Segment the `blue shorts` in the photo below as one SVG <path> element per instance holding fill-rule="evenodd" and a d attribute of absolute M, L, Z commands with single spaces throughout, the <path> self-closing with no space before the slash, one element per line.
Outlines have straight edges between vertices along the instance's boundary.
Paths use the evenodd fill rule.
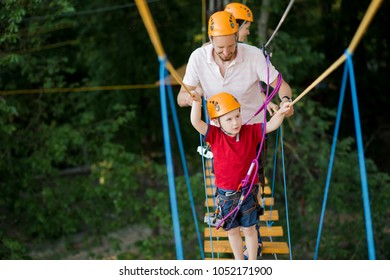
<path fill-rule="evenodd" d="M 256 195 L 258 186 L 256 185 L 252 187 L 257 189 L 252 190 L 251 192 L 243 202 L 233 221 L 232 219 L 235 214 L 230 215 L 225 221 L 222 227 L 226 230 L 240 226 L 245 227 L 251 227 L 259 222 L 258 205 L 257 199 Z M 219 204 L 221 210 L 221 214 L 222 218 L 226 217 L 227 215 L 237 207 L 240 196 L 239 194 L 233 194 L 229 195 L 230 191 L 222 190 L 218 188 L 218 192 Z"/>

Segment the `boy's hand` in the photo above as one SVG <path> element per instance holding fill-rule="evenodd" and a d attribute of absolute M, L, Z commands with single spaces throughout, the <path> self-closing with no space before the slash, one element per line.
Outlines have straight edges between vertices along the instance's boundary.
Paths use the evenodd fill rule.
<path fill-rule="evenodd" d="M 194 91 L 191 91 L 191 104 L 192 106 L 192 102 L 201 102 L 201 97 L 196 90 L 192 90 Z"/>
<path fill-rule="evenodd" d="M 285 101 L 287 102 L 283 102 L 281 105 L 281 108 L 279 109 L 280 113 L 284 114 L 288 114 L 290 111 L 290 109 L 293 109 L 291 103 L 293 102 L 291 102 Z"/>
<path fill-rule="evenodd" d="M 190 93 L 186 92 L 185 102 L 188 106 L 192 106 L 193 101 L 198 101 L 198 96 L 201 101 L 201 94 L 196 90 L 198 89 L 193 89 L 195 90 L 190 90 Z"/>
<path fill-rule="evenodd" d="M 294 114 L 294 110 L 293 105 L 291 105 L 289 106 L 289 110 L 286 114 L 286 117 L 289 117 L 293 115 Z M 282 109 L 283 105 L 289 103 L 287 104 L 291 104 L 291 102 L 286 100 L 287 99 L 283 99 L 281 103 L 280 104 L 280 105 Z"/>

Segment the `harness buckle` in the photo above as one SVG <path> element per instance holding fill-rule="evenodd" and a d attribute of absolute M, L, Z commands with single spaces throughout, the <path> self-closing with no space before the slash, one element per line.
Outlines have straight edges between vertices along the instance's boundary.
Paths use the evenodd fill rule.
<path fill-rule="evenodd" d="M 222 218 L 220 214 L 218 213 L 210 213 L 204 217 L 204 222 L 210 226 L 215 227 L 221 222 Z M 223 226 L 224 222 L 220 225 Z"/>
<path fill-rule="evenodd" d="M 221 210 L 222 210 L 220 205 L 218 205 L 216 211 L 213 213 L 207 213 L 209 214 L 204 217 L 204 222 L 210 226 L 217 227 L 218 225 L 222 220 Z M 222 222 L 220 226 L 223 226 L 225 222 Z"/>

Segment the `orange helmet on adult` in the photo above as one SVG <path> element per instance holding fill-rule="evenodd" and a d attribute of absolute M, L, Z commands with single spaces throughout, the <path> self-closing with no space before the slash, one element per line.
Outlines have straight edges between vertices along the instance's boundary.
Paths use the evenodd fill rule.
<path fill-rule="evenodd" d="M 251 10 L 245 5 L 240 3 L 231 3 L 227 5 L 226 6 L 224 10 L 229 12 L 234 16 L 236 20 L 242 20 L 250 22 L 253 22 L 253 14 Z"/>
<path fill-rule="evenodd" d="M 217 118 L 230 112 L 239 108 L 240 108 L 240 104 L 234 96 L 229 93 L 225 92 L 221 92 L 217 94 L 208 99 L 207 104 L 207 110 L 210 118 L 212 119 Z"/>
<path fill-rule="evenodd" d="M 232 14 L 226 11 L 220 11 L 215 13 L 210 17 L 208 27 L 208 32 L 209 36 L 222 36 L 234 34 L 238 31 L 238 26 L 236 20 Z"/>

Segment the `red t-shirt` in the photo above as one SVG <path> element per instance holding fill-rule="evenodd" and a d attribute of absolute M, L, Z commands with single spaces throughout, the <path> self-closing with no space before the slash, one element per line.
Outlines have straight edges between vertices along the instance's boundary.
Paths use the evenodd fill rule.
<path fill-rule="evenodd" d="M 245 179 L 247 173 L 252 162 L 257 157 L 257 147 L 262 138 L 262 124 L 254 124 L 252 125 L 243 125 L 239 134 L 239 141 L 236 141 L 236 137 L 231 137 L 227 135 L 218 127 L 210 125 L 206 134 L 206 141 L 210 144 L 214 159 L 215 186 L 224 190 L 236 190 L 243 179 Z M 257 171 L 255 177 L 255 183 L 259 182 L 258 181 Z M 253 177 L 255 171 L 252 171 L 251 178 Z"/>

